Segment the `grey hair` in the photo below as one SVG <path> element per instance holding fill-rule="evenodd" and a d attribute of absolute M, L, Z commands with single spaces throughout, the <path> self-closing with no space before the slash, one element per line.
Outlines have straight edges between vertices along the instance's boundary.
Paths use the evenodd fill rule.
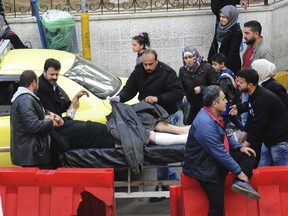
<path fill-rule="evenodd" d="M 216 85 L 211 85 L 207 87 L 206 87 L 203 92 L 203 105 L 206 106 L 210 107 L 212 105 L 213 101 L 215 101 L 219 102 L 219 100 L 220 92 L 223 91 L 221 87 Z"/>

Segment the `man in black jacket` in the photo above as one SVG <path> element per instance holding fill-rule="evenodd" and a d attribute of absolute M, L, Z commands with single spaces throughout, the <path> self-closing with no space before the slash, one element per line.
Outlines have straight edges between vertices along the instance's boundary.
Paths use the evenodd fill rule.
<path fill-rule="evenodd" d="M 135 68 L 128 79 L 126 84 L 120 92 L 119 94 L 120 98 L 120 102 L 125 102 L 135 97 L 138 92 L 138 97 L 139 101 L 143 100 L 148 103 L 153 104 L 157 103 L 163 107 L 170 115 L 174 114 L 178 110 L 177 106 L 177 102 L 181 101 L 184 95 L 184 90 L 175 71 L 171 67 L 164 63 L 158 60 L 156 51 L 152 49 L 146 49 L 141 57 L 143 62 L 135 66 Z M 168 180 L 166 179 L 174 180 L 178 179 L 177 174 L 173 170 L 164 168 L 159 168 L 157 171 L 157 179 L 160 180 Z M 150 202 L 161 201 L 164 198 L 150 198 Z M 162 190 L 168 190 L 168 188 L 162 188 Z"/>
<path fill-rule="evenodd" d="M 246 146 L 251 146 L 256 152 L 256 154 L 259 158 L 262 142 L 271 150 L 273 163 L 275 165 L 288 165 L 288 113 L 284 104 L 277 95 L 258 85 L 259 75 L 254 69 L 244 69 L 239 71 L 238 76 L 238 81 L 239 87 L 242 92 L 247 92 L 249 96 L 248 102 L 243 103 L 241 104 L 233 105 L 230 114 L 237 114 L 237 112 L 248 112 L 248 120 L 242 133 L 239 138 L 239 142 Z"/>
<path fill-rule="evenodd" d="M 139 101 L 143 100 L 148 103 L 152 104 L 157 103 L 163 107 L 170 115 L 175 113 L 178 109 L 177 106 L 177 102 L 181 101 L 184 95 L 184 90 L 175 72 L 171 67 L 157 59 L 157 55 L 156 50 L 148 49 L 144 51 L 142 56 L 143 62 L 135 66 L 135 68 L 128 79 L 126 84 L 120 92 L 119 94 L 121 102 L 125 102 L 135 97 L 137 93 L 139 93 L 138 97 Z"/>
<path fill-rule="evenodd" d="M 112 135 L 108 131 L 106 125 L 101 123 L 88 121 L 87 122 L 75 120 L 73 120 L 75 113 L 79 106 L 79 99 L 84 95 L 90 96 L 86 90 L 79 91 L 71 101 L 67 95 L 61 87 L 57 85 L 58 76 L 61 68 L 60 62 L 56 59 L 50 58 L 45 61 L 43 74 L 39 78 L 39 89 L 37 95 L 39 98 L 45 109 L 49 110 L 61 116 L 65 111 L 67 114 L 64 118 L 64 125 L 56 129 L 57 134 L 59 134 L 65 144 L 65 148 L 89 148 L 87 147 L 104 148 L 115 147 L 115 140 Z"/>
<path fill-rule="evenodd" d="M 51 131 L 53 127 L 58 127 L 63 125 L 63 119 L 57 115 L 50 112 L 45 115 L 44 109 L 38 97 L 35 95 L 38 89 L 38 78 L 34 71 L 26 70 L 20 76 L 20 85 L 12 98 L 11 117 L 11 160 L 14 165 L 23 166 L 37 166 L 40 168 L 50 168 L 50 155 L 49 151 L 50 141 L 49 131 Z"/>

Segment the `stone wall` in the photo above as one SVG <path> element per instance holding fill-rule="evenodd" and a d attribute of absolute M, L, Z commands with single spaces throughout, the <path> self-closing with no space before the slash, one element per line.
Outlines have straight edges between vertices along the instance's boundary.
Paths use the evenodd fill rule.
<path fill-rule="evenodd" d="M 151 40 L 151 46 L 158 52 L 160 60 L 168 64 L 178 72 L 179 67 L 182 66 L 181 51 L 184 46 L 188 45 L 195 46 L 203 56 L 207 56 L 214 32 L 215 18 L 211 11 L 207 9 L 208 10 L 153 13 L 149 14 L 109 15 L 96 15 L 90 14 L 90 33 L 92 62 L 105 69 L 119 76 L 128 76 L 134 68 L 136 59 L 136 54 L 132 52 L 131 45 L 131 38 L 141 32 L 148 32 Z M 262 34 L 264 39 L 272 48 L 275 54 L 275 62 L 278 70 L 288 70 L 288 20 L 285 19 L 288 8 L 288 0 L 285 0 L 269 6 L 248 7 L 246 10 L 239 8 L 240 13 L 239 20 L 242 27 L 245 22 L 253 19 L 257 20 L 262 24 L 263 30 Z M 30 41 L 34 48 L 41 47 L 40 39 L 36 21 L 34 17 L 18 18 L 11 18 L 7 17 L 12 29 L 20 36 L 23 41 Z M 81 50 L 81 27 L 80 16 L 76 16 L 76 28 L 79 46 Z"/>

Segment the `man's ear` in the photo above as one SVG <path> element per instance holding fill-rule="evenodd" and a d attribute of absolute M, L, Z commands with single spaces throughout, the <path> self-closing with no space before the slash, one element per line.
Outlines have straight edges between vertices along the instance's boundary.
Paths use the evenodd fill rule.
<path fill-rule="evenodd" d="M 257 39 L 260 35 L 259 34 L 259 32 L 254 32 L 254 35 Z"/>
<path fill-rule="evenodd" d="M 250 88 L 254 86 L 252 83 L 248 83 L 248 87 Z"/>

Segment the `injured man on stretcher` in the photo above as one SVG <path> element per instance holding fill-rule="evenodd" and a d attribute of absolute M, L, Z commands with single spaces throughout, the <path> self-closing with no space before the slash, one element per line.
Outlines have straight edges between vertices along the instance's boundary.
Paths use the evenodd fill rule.
<path fill-rule="evenodd" d="M 191 126 L 180 127 L 169 124 L 170 120 L 169 114 L 160 106 L 156 104 L 151 104 L 144 102 L 140 102 L 131 106 L 123 103 L 112 103 L 112 111 L 107 117 L 107 136 L 113 137 L 113 146 L 117 143 L 115 148 L 110 147 L 96 148 L 91 147 L 78 149 L 72 149 L 65 151 L 64 158 L 64 166 L 67 167 L 123 167 L 130 167 L 132 172 L 136 174 L 141 172 L 143 165 L 164 165 L 168 163 L 174 163 L 183 161 L 185 145 L 190 127 Z"/>

